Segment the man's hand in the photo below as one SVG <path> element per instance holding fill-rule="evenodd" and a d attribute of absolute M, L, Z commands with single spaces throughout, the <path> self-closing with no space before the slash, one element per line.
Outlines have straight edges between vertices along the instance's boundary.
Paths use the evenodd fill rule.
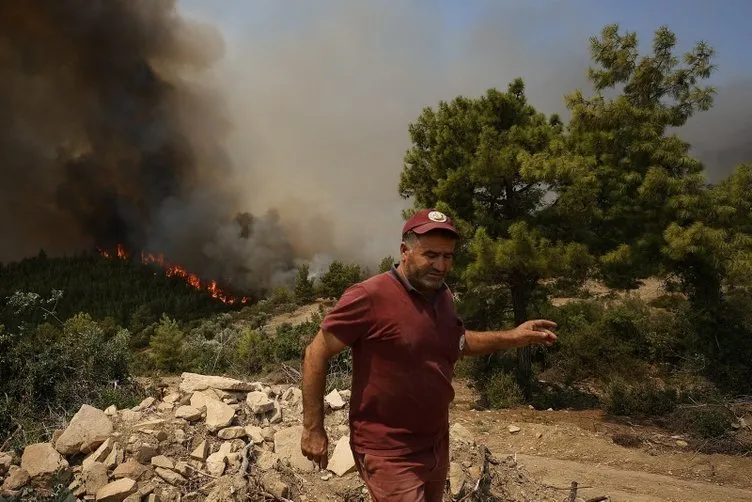
<path fill-rule="evenodd" d="M 531 320 L 523 323 L 518 326 L 511 331 L 512 336 L 517 346 L 522 347 L 534 344 L 547 346 L 551 346 L 558 338 L 551 330 L 557 326 L 555 322 L 547 320 Z"/>
<path fill-rule="evenodd" d="M 324 427 L 310 430 L 304 428 L 301 439 L 301 450 L 304 456 L 318 465 L 321 469 L 325 469 L 328 464 L 328 437 Z"/>

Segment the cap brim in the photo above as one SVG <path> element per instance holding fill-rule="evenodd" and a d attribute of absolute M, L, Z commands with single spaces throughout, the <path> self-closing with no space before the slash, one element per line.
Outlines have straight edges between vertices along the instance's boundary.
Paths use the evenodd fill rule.
<path fill-rule="evenodd" d="M 429 222 L 412 228 L 411 230 L 417 234 L 421 235 L 434 230 L 442 230 L 447 231 L 453 234 L 457 237 L 459 237 L 459 234 L 455 228 L 451 225 L 447 223 L 443 222 Z"/>

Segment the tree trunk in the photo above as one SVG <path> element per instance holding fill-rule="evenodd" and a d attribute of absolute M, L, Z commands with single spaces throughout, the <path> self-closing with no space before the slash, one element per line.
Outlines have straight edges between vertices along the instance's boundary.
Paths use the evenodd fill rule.
<path fill-rule="evenodd" d="M 517 348 L 517 356 L 516 379 L 525 399 L 530 399 L 532 392 L 532 372 L 531 349 L 528 345 L 527 347 Z M 527 321 L 527 309 L 529 297 L 529 290 L 524 286 L 512 286 L 511 293 L 514 313 L 515 327 Z"/>

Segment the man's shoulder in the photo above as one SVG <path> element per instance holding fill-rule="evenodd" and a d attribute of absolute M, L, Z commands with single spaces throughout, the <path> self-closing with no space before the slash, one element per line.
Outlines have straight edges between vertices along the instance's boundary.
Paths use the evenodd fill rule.
<path fill-rule="evenodd" d="M 359 286 L 365 292 L 370 295 L 378 295 L 393 287 L 395 283 L 394 279 L 391 275 L 391 272 L 387 271 L 371 276 L 356 284 L 355 286 Z"/>

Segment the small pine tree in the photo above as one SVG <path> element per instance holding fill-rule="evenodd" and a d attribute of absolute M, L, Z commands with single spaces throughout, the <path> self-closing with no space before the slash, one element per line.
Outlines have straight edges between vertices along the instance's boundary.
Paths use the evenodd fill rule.
<path fill-rule="evenodd" d="M 302 305 L 312 303 L 315 299 L 315 293 L 313 280 L 309 278 L 309 265 L 302 265 L 298 267 L 298 273 L 296 279 L 294 292 L 296 303 Z"/>
<path fill-rule="evenodd" d="M 378 271 L 380 273 L 388 272 L 393 266 L 395 262 L 395 259 L 390 255 L 384 258 L 383 258 L 379 264 Z"/>
<path fill-rule="evenodd" d="M 181 366 L 184 350 L 184 339 L 185 335 L 176 321 L 163 314 L 150 341 L 149 345 L 152 351 L 151 357 L 153 358 L 156 368 L 171 372 L 177 371 Z"/>

